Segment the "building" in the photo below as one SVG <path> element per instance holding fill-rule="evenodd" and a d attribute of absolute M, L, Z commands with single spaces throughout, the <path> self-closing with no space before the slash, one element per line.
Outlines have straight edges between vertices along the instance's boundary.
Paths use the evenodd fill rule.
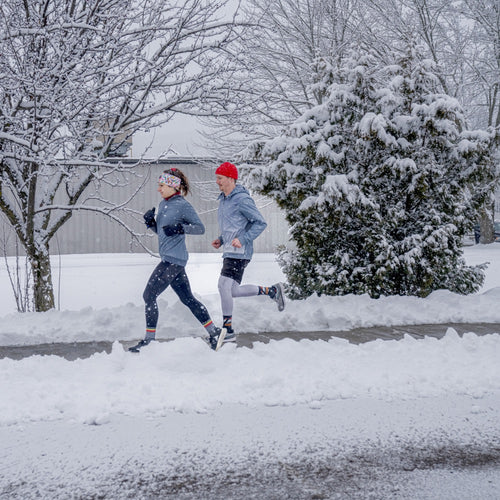
<path fill-rule="evenodd" d="M 157 188 L 157 181 L 160 173 L 169 168 L 176 167 L 180 169 L 189 177 L 192 193 L 187 198 L 197 211 L 206 227 L 206 233 L 201 236 L 188 236 L 186 240 L 189 252 L 216 252 L 210 242 L 218 236 L 217 210 L 219 190 L 215 182 L 215 169 L 217 165 L 213 160 L 175 157 L 153 162 L 141 161 L 130 158 L 122 158 L 109 161 L 113 163 L 122 162 L 127 168 L 119 172 L 115 172 L 105 181 L 92 183 L 87 189 L 84 204 L 88 206 L 113 206 L 120 205 L 120 209 L 112 212 L 123 222 L 118 222 L 100 213 L 87 210 L 76 210 L 71 217 L 59 230 L 50 242 L 50 254 L 152 252 L 157 253 L 157 236 L 145 228 L 142 215 L 147 210 L 158 205 L 161 200 Z M 257 205 L 268 223 L 266 230 L 254 243 L 255 252 L 274 252 L 278 245 L 286 243 L 288 236 L 288 227 L 282 212 L 272 200 L 255 194 Z M 15 247 L 11 236 L 5 246 L 8 255 L 15 255 Z M 2 217 L 3 234 L 12 230 Z M 138 239 L 133 237 L 124 225 L 138 235 Z"/>

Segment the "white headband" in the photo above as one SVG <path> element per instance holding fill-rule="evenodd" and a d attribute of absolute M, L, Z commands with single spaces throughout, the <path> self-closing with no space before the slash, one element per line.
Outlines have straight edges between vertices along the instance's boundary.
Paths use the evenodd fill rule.
<path fill-rule="evenodd" d="M 160 175 L 158 183 L 163 183 L 177 190 L 179 190 L 181 185 L 181 179 L 175 176 L 168 173 L 164 173 Z"/>

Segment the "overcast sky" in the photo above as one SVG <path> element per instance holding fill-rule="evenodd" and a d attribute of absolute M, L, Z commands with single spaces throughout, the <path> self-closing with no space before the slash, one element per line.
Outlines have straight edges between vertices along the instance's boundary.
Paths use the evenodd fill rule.
<path fill-rule="evenodd" d="M 145 157 L 155 157 L 166 153 L 170 156 L 177 154 L 181 156 L 203 156 L 208 153 L 199 145 L 204 141 L 198 131 L 202 126 L 195 117 L 179 115 L 166 124 L 156 129 L 151 129 L 147 132 L 136 134 L 133 139 L 132 150 L 132 157 L 138 157 L 147 151 Z"/>
<path fill-rule="evenodd" d="M 181 156 L 204 156 L 210 154 L 201 146 L 205 140 L 198 132 L 203 127 L 196 117 L 188 116 L 178 114 L 168 123 L 156 129 L 151 129 L 147 132 L 136 134 L 133 139 L 131 157 L 140 157 L 147 149 L 146 157 L 155 157 L 164 154 L 173 155 L 177 154 Z M 238 6 L 240 0 L 228 0 L 226 7 L 227 15 L 229 18 L 233 17 L 234 13 Z"/>

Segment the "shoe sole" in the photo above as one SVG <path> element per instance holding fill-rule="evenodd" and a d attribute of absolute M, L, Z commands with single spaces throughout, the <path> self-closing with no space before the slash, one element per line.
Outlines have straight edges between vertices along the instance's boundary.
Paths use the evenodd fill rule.
<path fill-rule="evenodd" d="M 227 336 L 226 336 L 223 341 L 224 345 L 226 343 L 235 342 L 237 341 L 236 336 L 235 336 L 231 338 L 227 338 Z M 207 344 L 211 346 L 210 339 L 210 337 L 208 336 L 201 337 Z"/>
<path fill-rule="evenodd" d="M 211 350 L 212 349 L 216 351 L 220 349 L 223 344 L 224 343 L 234 341 L 237 339 L 225 339 L 227 331 L 224 327 L 224 329 L 222 329 L 217 342 L 215 346 L 212 344 L 210 336 L 205 336 L 201 338 L 210 346 Z"/>
<path fill-rule="evenodd" d="M 275 300 L 277 304 L 278 308 L 278 311 L 283 311 L 285 307 L 285 304 L 283 290 L 281 284 L 276 284 L 278 285 L 275 285 L 277 290 Z"/>
<path fill-rule="evenodd" d="M 214 350 L 217 351 L 218 351 L 223 344 L 226 336 L 227 331 L 226 328 L 222 328 L 221 332 L 219 335 L 218 340 L 216 346 Z"/>

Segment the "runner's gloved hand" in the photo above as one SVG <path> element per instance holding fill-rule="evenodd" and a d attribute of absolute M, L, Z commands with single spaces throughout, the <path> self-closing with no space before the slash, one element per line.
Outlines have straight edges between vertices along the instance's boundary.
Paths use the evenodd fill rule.
<path fill-rule="evenodd" d="M 154 215 L 155 213 L 155 208 L 152 208 L 145 213 L 143 217 L 147 228 L 156 228 L 156 223 Z"/>
<path fill-rule="evenodd" d="M 171 236 L 177 234 L 184 234 L 184 230 L 183 225 L 179 223 L 175 225 L 163 226 L 163 230 L 166 236 Z"/>

